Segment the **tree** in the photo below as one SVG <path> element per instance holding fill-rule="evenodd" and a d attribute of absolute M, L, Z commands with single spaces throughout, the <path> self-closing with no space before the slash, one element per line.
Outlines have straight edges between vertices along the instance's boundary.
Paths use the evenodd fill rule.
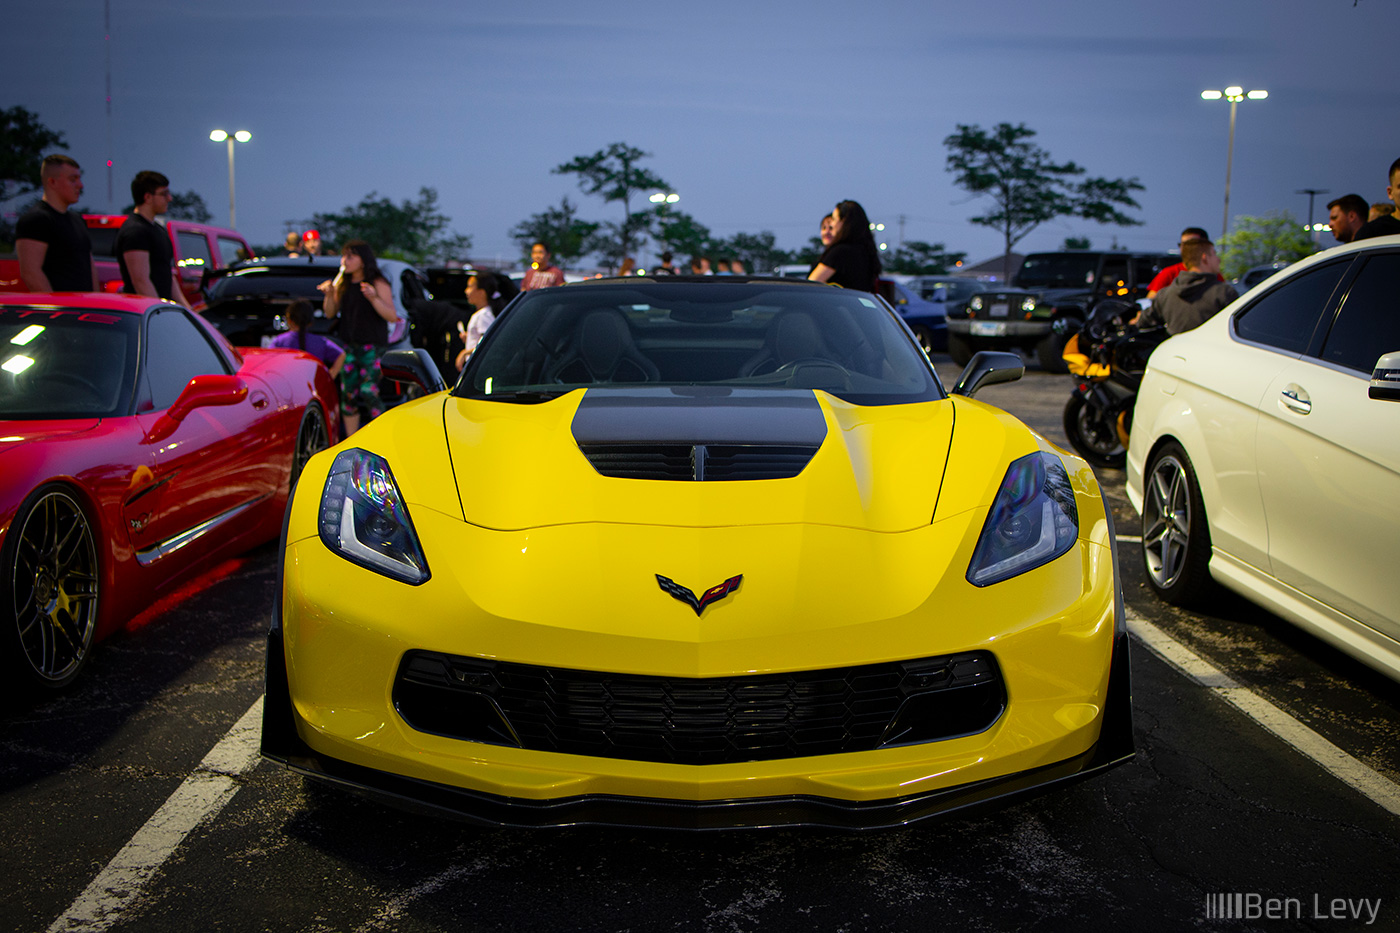
<path fill-rule="evenodd" d="M 360 203 L 335 214 L 314 214 L 312 222 L 325 239 L 341 245 L 350 239 L 362 239 L 369 243 L 378 256 L 403 259 L 418 264 L 437 259 L 460 258 L 471 249 L 471 237 L 444 233 L 451 219 L 438 211 L 436 189 L 422 186 L 417 201 L 404 200 L 400 206 L 372 191 Z"/>
<path fill-rule="evenodd" d="M 809 239 L 807 243 L 793 254 L 792 258 L 795 263 L 802 263 L 813 264 L 817 263 L 826 248 L 818 235 Z"/>
<path fill-rule="evenodd" d="M 1140 208 L 1130 192 L 1145 190 L 1137 179 L 1082 178 L 1086 170 L 1073 162 L 1053 163 L 1049 153 L 1028 141 L 1037 134 L 1024 124 L 1000 123 L 990 133 L 979 126 L 958 124 L 958 132 L 943 140 L 948 150 L 947 169 L 957 175 L 954 183 L 975 195 L 991 195 L 995 210 L 970 221 L 1002 232 L 1007 257 L 1015 244 L 1042 223 L 1063 215 L 1124 226 L 1143 223 L 1118 210 L 1118 206 Z"/>
<path fill-rule="evenodd" d="M 666 189 L 670 186 L 660 177 L 636 164 L 651 154 L 621 142 L 617 142 L 590 155 L 582 155 L 553 168 L 553 174 L 574 174 L 579 176 L 578 185 L 585 194 L 601 196 L 605 202 L 621 202 L 624 209 L 623 223 L 611 225 L 617 248 L 621 250 L 623 256 L 631 255 L 641 246 L 649 226 L 644 220 L 640 222 L 630 208 L 632 196 L 649 189 Z"/>
<path fill-rule="evenodd" d="M 0 200 L 7 200 L 41 189 L 40 168 L 45 150 L 56 148 L 67 149 L 68 145 L 61 132 L 53 131 L 39 122 L 38 115 L 21 106 L 0 110 Z"/>
<path fill-rule="evenodd" d="M 546 243 L 560 268 L 566 268 L 568 264 L 589 252 L 586 245 L 600 227 L 599 223 L 577 219 L 577 207 L 564 196 L 558 208 L 550 208 L 519 223 L 510 231 L 510 235 L 521 247 L 523 254 L 527 256 L 533 244 L 540 241 Z"/>
<path fill-rule="evenodd" d="M 1091 249 L 1091 242 L 1089 238 L 1085 237 L 1072 237 L 1066 237 L 1060 249 L 1067 251 L 1078 250 L 1087 250 Z"/>
<path fill-rule="evenodd" d="M 186 220 L 198 223 L 207 224 L 212 220 L 212 216 L 201 196 L 192 190 L 187 192 L 172 194 L 168 211 L 168 215 L 171 219 Z"/>
<path fill-rule="evenodd" d="M 632 215 L 621 223 L 603 222 L 599 228 L 584 244 L 585 251 L 598 256 L 603 266 L 611 270 L 616 270 L 627 256 L 635 256 L 633 248 L 639 246 L 650 227 L 651 217 L 649 213 L 640 213 Z"/>
<path fill-rule="evenodd" d="M 1221 238 L 1222 275 L 1230 279 L 1238 278 L 1252 267 L 1275 262 L 1294 262 L 1315 252 L 1317 247 L 1302 225 L 1288 211 L 1273 211 L 1259 217 L 1239 216 L 1235 218 L 1232 232 Z"/>
<path fill-rule="evenodd" d="M 942 244 L 931 244 L 920 241 L 908 241 L 891 255 L 885 263 L 886 270 L 894 273 L 916 275 L 937 275 L 946 274 L 967 256 L 964 252 L 948 253 Z"/>
<path fill-rule="evenodd" d="M 660 204 L 651 212 L 653 236 L 657 243 L 678 256 L 697 256 L 708 253 L 712 242 L 711 231 L 692 216 L 682 211 L 676 210 L 665 204 Z"/>
<path fill-rule="evenodd" d="M 762 231 L 757 234 L 737 233 L 727 240 L 717 241 L 714 245 L 714 251 L 721 257 L 742 260 L 748 273 L 763 273 L 770 272 L 791 259 L 791 254 L 775 246 L 775 234 L 769 231 Z"/>

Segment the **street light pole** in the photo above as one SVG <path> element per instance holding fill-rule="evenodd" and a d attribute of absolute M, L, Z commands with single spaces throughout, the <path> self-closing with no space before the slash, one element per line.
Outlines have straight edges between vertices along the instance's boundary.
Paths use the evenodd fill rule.
<path fill-rule="evenodd" d="M 234 146 L 235 140 L 239 142 L 249 142 L 252 134 L 244 129 L 231 134 L 219 129 L 210 132 L 210 139 L 215 142 L 226 141 L 229 179 L 229 227 L 236 229 L 235 173 L 234 168 Z"/>
<path fill-rule="evenodd" d="M 1301 194 L 1307 194 L 1309 198 L 1309 203 L 1307 224 L 1307 228 L 1310 232 L 1313 225 L 1314 207 L 1314 196 L 1320 194 L 1330 193 L 1330 189 L 1299 189 L 1294 193 Z"/>
<path fill-rule="evenodd" d="M 1227 99 L 1230 103 L 1229 139 L 1227 153 L 1227 169 L 1225 183 L 1224 208 L 1224 217 L 1222 225 L 1222 238 L 1228 234 L 1230 189 L 1237 104 L 1244 99 L 1259 100 L 1266 99 L 1269 93 L 1265 90 L 1251 90 L 1246 94 L 1241 86 L 1229 86 L 1224 91 L 1210 90 L 1201 92 L 1202 99 L 1211 100 Z"/>

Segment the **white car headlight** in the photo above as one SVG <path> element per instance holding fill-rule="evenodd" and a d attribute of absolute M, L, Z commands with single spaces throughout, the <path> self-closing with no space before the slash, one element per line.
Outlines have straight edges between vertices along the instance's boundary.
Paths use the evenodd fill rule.
<path fill-rule="evenodd" d="M 970 310 L 979 311 L 983 308 L 983 299 L 979 296 L 975 296 L 970 299 L 969 304 Z"/>
<path fill-rule="evenodd" d="M 319 523 L 320 537 L 327 547 L 354 563 L 403 582 L 415 585 L 425 582 L 430 576 L 426 561 L 407 510 L 387 462 L 383 458 L 362 449 L 354 448 L 341 452 L 333 463 L 322 494 Z"/>
<path fill-rule="evenodd" d="M 985 586 L 1005 580 L 1045 564 L 1068 551 L 1078 537 L 1078 517 L 1074 494 L 1065 467 L 1059 458 L 1050 453 L 1038 452 L 1018 459 L 1010 465 L 984 525 L 967 573 L 967 580 L 977 586 Z"/>

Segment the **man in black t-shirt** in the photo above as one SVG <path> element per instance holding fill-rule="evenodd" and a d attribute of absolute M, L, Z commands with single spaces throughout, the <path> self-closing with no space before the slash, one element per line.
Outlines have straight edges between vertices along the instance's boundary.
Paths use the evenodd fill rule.
<path fill-rule="evenodd" d="M 1368 220 L 1357 232 L 1353 240 L 1360 240 L 1374 237 L 1400 234 L 1400 219 L 1393 215 L 1383 214 L 1374 219 Z M 1388 176 L 1387 196 L 1400 208 L 1400 158 L 1392 163 Z"/>
<path fill-rule="evenodd" d="M 168 232 L 153 219 L 167 212 L 171 198 L 168 179 L 161 173 L 143 170 L 132 180 L 131 189 L 136 208 L 118 231 L 114 247 L 123 279 L 123 292 L 161 298 L 190 307 L 174 270 L 174 254 Z"/>
<path fill-rule="evenodd" d="M 91 241 L 83 218 L 69 210 L 82 196 L 81 168 L 71 157 L 56 154 L 45 157 L 40 168 L 44 197 L 18 220 L 16 227 L 16 250 L 21 281 L 28 292 L 99 291 L 98 279 L 91 255 Z"/>

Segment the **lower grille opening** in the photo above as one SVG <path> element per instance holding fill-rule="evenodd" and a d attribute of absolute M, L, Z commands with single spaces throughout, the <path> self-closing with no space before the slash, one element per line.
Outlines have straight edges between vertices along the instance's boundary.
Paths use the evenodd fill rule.
<path fill-rule="evenodd" d="M 403 657 L 392 694 L 398 712 L 413 729 L 463 740 L 598 757 L 697 765 L 780 759 L 860 751 L 953 738 L 985 731 L 999 718 L 1006 705 L 1006 691 L 994 658 L 989 652 L 971 652 L 912 661 L 767 675 L 712 678 L 674 678 L 616 674 L 484 660 L 413 650 Z"/>

